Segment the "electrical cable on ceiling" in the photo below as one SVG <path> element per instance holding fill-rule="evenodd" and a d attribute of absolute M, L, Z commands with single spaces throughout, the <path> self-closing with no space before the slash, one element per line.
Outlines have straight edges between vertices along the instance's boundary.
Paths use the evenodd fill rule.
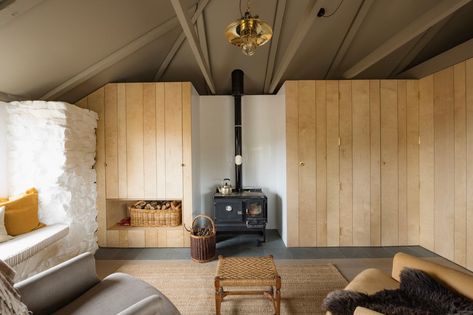
<path fill-rule="evenodd" d="M 328 15 L 325 15 L 325 9 L 323 8 L 320 9 L 317 15 L 319 17 L 323 17 L 325 18 L 333 16 L 339 9 L 344 1 L 345 0 L 340 0 L 340 1 L 337 7 L 333 12 Z"/>

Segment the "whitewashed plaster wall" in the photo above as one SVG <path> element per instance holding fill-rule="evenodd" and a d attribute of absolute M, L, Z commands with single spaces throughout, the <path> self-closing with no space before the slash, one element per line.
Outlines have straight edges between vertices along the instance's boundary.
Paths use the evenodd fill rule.
<path fill-rule="evenodd" d="M 6 109 L 7 103 L 3 102 L 0 102 L 0 197 L 8 196 L 8 192 L 7 169 L 8 171 L 7 162 L 7 149 L 6 145 L 7 121 L 7 113 Z"/>
<path fill-rule="evenodd" d="M 282 224 L 285 189 L 285 107 L 283 95 L 255 95 L 242 97 L 243 169 L 243 186 L 261 187 L 268 197 L 268 229 L 278 229 L 283 233 Z M 226 177 L 231 178 L 234 184 L 234 109 L 233 96 L 200 96 L 198 119 L 200 126 L 199 130 L 200 172 L 201 211 L 211 215 L 213 207 L 212 197 L 216 187 Z"/>
<path fill-rule="evenodd" d="M 12 194 L 18 194 L 31 187 L 36 187 L 39 193 L 39 220 L 45 224 L 64 223 L 69 224 L 69 234 L 51 249 L 43 252 L 46 256 L 33 260 L 37 266 L 32 266 L 32 262 L 28 261 L 28 268 L 37 272 L 86 251 L 95 252 L 97 246 L 95 233 L 97 228 L 96 215 L 96 174 L 94 169 L 96 145 L 95 132 L 98 117 L 96 113 L 67 103 L 34 101 L 12 102 L 7 106 L 8 115 L 7 140 L 8 152 L 9 182 L 8 191 Z"/>

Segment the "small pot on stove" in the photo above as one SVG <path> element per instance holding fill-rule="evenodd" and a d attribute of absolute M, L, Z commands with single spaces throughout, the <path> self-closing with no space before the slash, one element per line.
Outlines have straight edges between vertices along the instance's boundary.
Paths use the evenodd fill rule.
<path fill-rule="evenodd" d="M 221 186 L 218 186 L 218 190 L 220 194 L 225 195 L 229 195 L 232 193 L 233 189 L 232 185 L 230 184 L 230 180 L 229 178 L 225 178 Z"/>

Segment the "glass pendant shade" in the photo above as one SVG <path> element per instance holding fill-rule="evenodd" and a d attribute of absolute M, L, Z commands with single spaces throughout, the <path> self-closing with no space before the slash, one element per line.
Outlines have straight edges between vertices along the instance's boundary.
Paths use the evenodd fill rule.
<path fill-rule="evenodd" d="M 256 48 L 265 44 L 272 38 L 272 29 L 267 23 L 255 16 L 254 17 L 247 11 L 244 17 L 235 21 L 227 26 L 225 33 L 228 42 L 236 46 L 241 48 L 243 53 L 248 56 L 254 55 Z"/>

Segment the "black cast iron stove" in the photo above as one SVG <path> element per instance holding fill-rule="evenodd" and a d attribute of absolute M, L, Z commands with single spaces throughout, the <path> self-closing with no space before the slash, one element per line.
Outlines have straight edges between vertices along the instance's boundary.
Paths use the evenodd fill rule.
<path fill-rule="evenodd" d="M 244 233 L 257 233 L 263 235 L 263 243 L 266 239 L 266 235 L 265 231 L 267 222 L 267 198 L 260 188 L 242 188 L 242 137 L 241 114 L 241 98 L 243 95 L 243 70 L 234 70 L 232 73 L 232 93 L 235 103 L 235 190 L 230 194 L 225 195 L 221 194 L 217 191 L 214 195 L 214 218 L 216 225 L 217 235 L 227 233 L 235 234 Z"/>

